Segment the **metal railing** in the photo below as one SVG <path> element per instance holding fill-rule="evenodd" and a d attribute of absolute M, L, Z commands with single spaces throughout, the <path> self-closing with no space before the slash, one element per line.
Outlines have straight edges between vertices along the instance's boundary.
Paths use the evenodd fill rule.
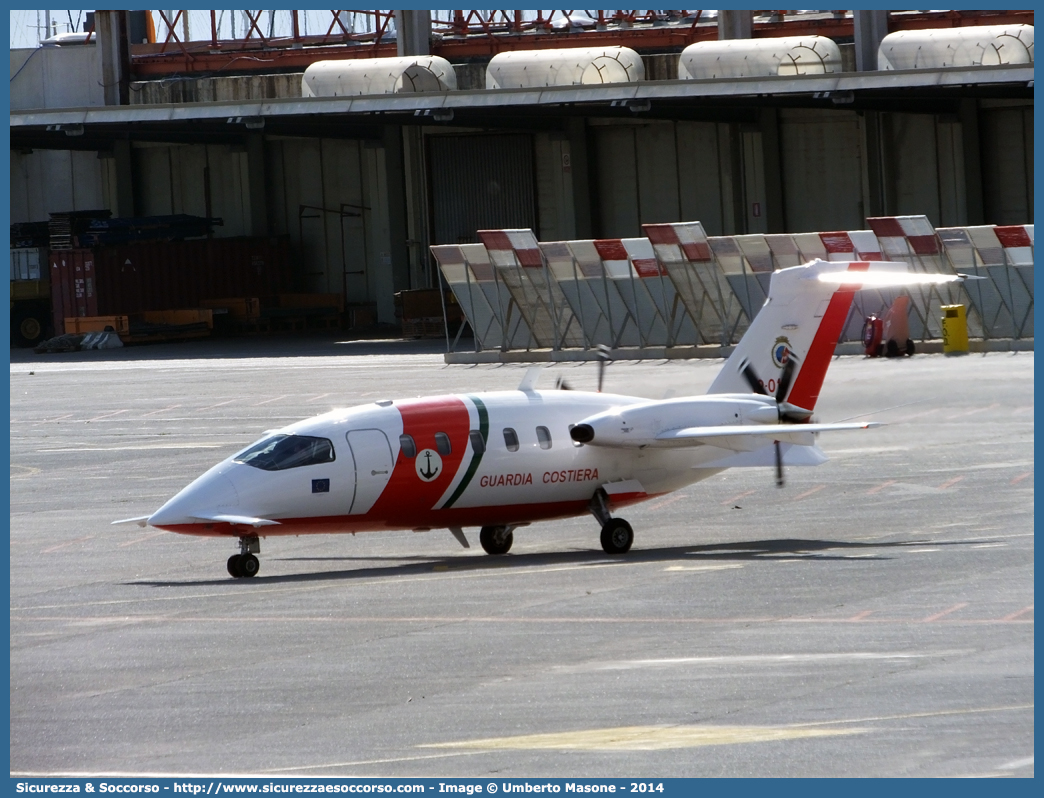
<path fill-rule="evenodd" d="M 771 272 L 818 258 L 834 262 L 888 260 L 908 263 L 912 271 L 952 274 L 958 272 L 981 278 L 960 283 L 858 292 L 841 333 L 841 342 L 860 342 L 864 317 L 884 314 L 899 295 L 909 296 L 909 334 L 914 341 L 938 340 L 942 334 L 941 305 L 966 304 L 972 338 L 1021 340 L 1033 337 L 1033 225 L 986 226 L 934 229 L 925 216 L 870 218 L 871 230 L 814 233 L 707 237 L 698 222 L 645 225 L 648 238 L 538 242 L 530 230 L 482 231 L 483 244 L 432 246 L 444 279 L 455 295 L 473 331 L 476 351 L 526 349 L 591 349 L 599 346 L 651 348 L 705 345 L 727 346 L 737 342 L 766 299 Z"/>

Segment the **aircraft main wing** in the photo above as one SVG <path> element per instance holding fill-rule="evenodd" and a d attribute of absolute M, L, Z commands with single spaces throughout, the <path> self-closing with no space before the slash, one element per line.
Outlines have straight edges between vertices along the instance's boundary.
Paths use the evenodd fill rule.
<path fill-rule="evenodd" d="M 881 426 L 881 422 L 848 422 L 825 424 L 793 424 L 692 427 L 665 431 L 656 435 L 656 441 L 662 446 L 688 446 L 709 445 L 739 451 L 752 451 L 777 441 L 804 446 L 814 446 L 814 434 L 820 432 L 863 429 Z"/>

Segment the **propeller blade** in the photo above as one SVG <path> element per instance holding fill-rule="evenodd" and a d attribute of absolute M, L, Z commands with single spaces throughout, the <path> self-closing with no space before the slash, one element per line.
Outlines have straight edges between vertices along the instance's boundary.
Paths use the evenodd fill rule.
<path fill-rule="evenodd" d="M 764 395 L 768 395 L 752 366 L 747 362 L 744 366 L 741 372 L 755 394 Z"/>
<path fill-rule="evenodd" d="M 776 404 L 780 404 L 784 401 L 792 383 L 797 364 L 797 360 L 793 353 L 788 353 L 787 360 L 784 365 L 775 396 Z"/>
<path fill-rule="evenodd" d="M 605 368 L 607 363 L 610 358 L 610 348 L 603 344 L 598 346 L 598 392 L 601 393 L 603 384 Z"/>
<path fill-rule="evenodd" d="M 780 488 L 784 487 L 784 481 L 781 445 L 779 441 L 774 441 L 775 451 L 776 475 L 776 486 Z"/>

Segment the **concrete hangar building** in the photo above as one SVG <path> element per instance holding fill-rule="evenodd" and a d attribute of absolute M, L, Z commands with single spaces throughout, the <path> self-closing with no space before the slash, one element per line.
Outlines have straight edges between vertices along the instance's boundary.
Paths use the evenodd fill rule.
<path fill-rule="evenodd" d="M 641 224 L 699 220 L 710 236 L 864 229 L 870 216 L 924 214 L 936 227 L 1033 223 L 1033 11 L 655 12 L 464 12 L 151 12 L 97 11 L 85 32 L 58 37 L 36 49 L 11 51 L 11 222 L 42 221 L 55 212 L 108 208 L 114 217 L 185 214 L 223 218 L 216 236 L 289 236 L 297 290 L 343 294 L 348 303 L 374 305 L 379 322 L 394 322 L 393 293 L 438 284 L 429 245 L 476 242 L 479 228 L 531 228 L 540 241 L 641 236 Z"/>

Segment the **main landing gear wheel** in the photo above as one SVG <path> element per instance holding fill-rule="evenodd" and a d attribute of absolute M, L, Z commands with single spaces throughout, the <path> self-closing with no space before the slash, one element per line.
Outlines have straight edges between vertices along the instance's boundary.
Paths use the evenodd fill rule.
<path fill-rule="evenodd" d="M 244 536 L 239 539 L 240 553 L 228 557 L 227 566 L 228 573 L 234 578 L 248 578 L 253 577 L 259 572 L 259 559 L 253 554 L 261 551 L 258 536 Z"/>
<path fill-rule="evenodd" d="M 513 533 L 510 528 L 502 526 L 487 526 L 481 528 L 479 539 L 482 547 L 489 555 L 502 555 L 507 553 L 511 548 L 513 541 Z"/>
<path fill-rule="evenodd" d="M 255 576 L 259 570 L 259 561 L 255 555 L 249 553 L 241 556 L 239 566 L 240 576 L 247 578 Z"/>
<path fill-rule="evenodd" d="M 601 534 L 601 544 L 605 552 L 609 554 L 625 554 L 631 547 L 634 536 L 632 528 L 629 523 L 620 518 L 609 519 L 602 527 Z"/>

